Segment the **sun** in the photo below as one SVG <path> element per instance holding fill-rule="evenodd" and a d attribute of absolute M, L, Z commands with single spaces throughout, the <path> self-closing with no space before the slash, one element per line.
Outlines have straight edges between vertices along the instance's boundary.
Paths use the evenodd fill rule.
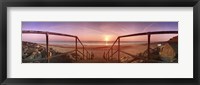
<path fill-rule="evenodd" d="M 108 45 L 108 42 L 110 37 L 109 37 L 107 34 L 104 38 L 106 45 Z"/>
<path fill-rule="evenodd" d="M 109 41 L 109 37 L 107 36 L 105 36 L 104 40 L 107 41 Z"/>
<path fill-rule="evenodd" d="M 106 35 L 104 38 L 104 41 L 109 41 L 110 37 L 111 36 Z"/>

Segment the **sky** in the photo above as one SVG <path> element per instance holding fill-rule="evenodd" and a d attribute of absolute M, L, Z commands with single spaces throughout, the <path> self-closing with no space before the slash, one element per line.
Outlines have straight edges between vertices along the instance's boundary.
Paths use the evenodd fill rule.
<path fill-rule="evenodd" d="M 73 35 L 78 36 L 81 41 L 113 41 L 119 36 L 130 34 L 140 33 L 144 32 L 163 31 L 178 31 L 178 22 L 22 22 L 22 30 L 27 30 L 44 31 L 60 33 Z M 25 41 L 45 41 L 45 35 L 40 35 L 26 34 L 22 34 L 22 40 Z M 169 34 L 171 35 L 154 36 L 156 37 L 152 38 L 152 41 L 164 41 L 176 35 Z M 54 35 L 50 36 L 50 40 L 55 41 L 75 40 L 72 38 L 53 36 Z M 131 37 L 131 40 L 142 41 L 147 40 L 145 35 L 145 37 Z M 129 39 L 128 38 L 123 40 L 127 41 L 130 41 L 130 37 Z"/>

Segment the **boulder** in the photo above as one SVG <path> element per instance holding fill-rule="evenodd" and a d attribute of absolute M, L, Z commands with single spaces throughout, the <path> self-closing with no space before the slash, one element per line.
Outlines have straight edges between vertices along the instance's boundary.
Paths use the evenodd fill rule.
<path fill-rule="evenodd" d="M 160 52 L 159 53 L 162 60 L 168 62 L 177 62 L 178 56 L 178 36 L 171 38 L 167 43 L 162 46 L 161 47 Z"/>

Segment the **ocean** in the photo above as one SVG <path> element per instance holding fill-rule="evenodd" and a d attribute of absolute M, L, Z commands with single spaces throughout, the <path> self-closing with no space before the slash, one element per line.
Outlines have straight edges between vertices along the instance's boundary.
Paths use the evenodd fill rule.
<path fill-rule="evenodd" d="M 113 45 L 114 41 L 104 42 L 106 41 L 82 41 L 82 44 L 85 45 L 102 45 L 106 46 Z M 49 44 L 56 45 L 63 45 L 65 46 L 68 45 L 66 46 L 75 45 L 75 41 L 49 41 Z M 125 45 L 140 44 L 145 44 L 148 42 L 144 41 L 121 41 L 120 43 L 121 45 Z M 45 41 L 41 41 L 39 42 L 34 42 L 37 43 L 42 44 L 46 44 L 46 42 Z M 76 45 L 80 45 L 80 42 L 76 42 L 79 43 Z M 115 43 L 116 46 L 118 43 Z"/>

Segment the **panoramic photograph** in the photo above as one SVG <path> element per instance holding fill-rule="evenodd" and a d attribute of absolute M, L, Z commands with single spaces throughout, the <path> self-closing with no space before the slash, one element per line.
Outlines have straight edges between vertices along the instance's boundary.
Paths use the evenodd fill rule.
<path fill-rule="evenodd" d="M 178 63 L 178 22 L 124 22 L 126 21 L 120 22 L 63 22 L 53 21 L 49 22 L 31 21 L 25 21 L 21 23 L 22 37 L 22 63 Z"/>

